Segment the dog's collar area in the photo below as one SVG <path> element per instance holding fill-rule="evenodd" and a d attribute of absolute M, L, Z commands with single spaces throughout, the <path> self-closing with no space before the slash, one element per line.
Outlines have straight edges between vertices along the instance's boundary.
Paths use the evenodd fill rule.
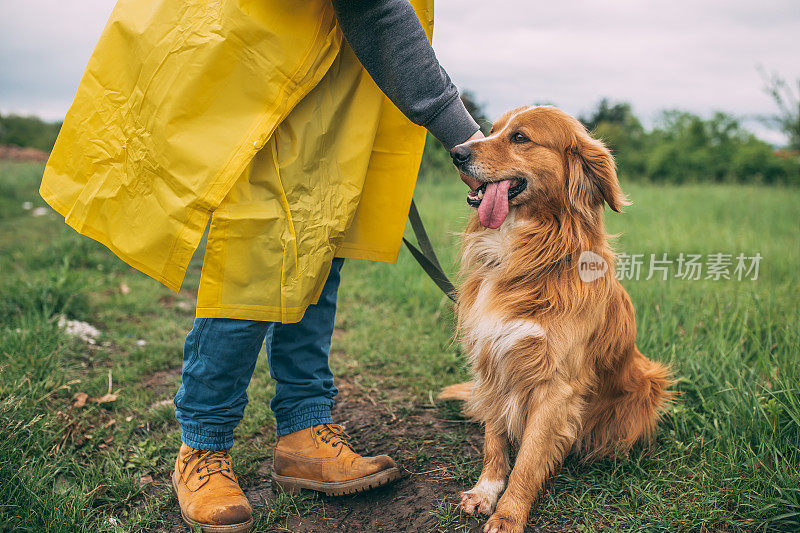
<path fill-rule="evenodd" d="M 477 208 L 481 203 L 482 199 L 487 187 L 490 182 L 485 182 L 476 189 L 470 191 L 467 195 L 467 203 L 469 206 Z M 512 178 L 511 182 L 519 182 L 510 187 L 508 193 L 508 199 L 509 201 L 525 190 L 527 186 L 527 180 L 524 178 Z"/>

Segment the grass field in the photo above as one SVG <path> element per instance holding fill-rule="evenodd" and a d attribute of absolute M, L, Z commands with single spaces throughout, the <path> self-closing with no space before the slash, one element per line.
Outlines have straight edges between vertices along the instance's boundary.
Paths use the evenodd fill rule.
<path fill-rule="evenodd" d="M 667 279 L 624 281 L 637 310 L 639 349 L 649 357 L 672 364 L 678 379 L 678 400 L 670 410 L 653 445 L 636 449 L 627 460 L 581 464 L 571 458 L 554 478 L 531 516 L 531 531 L 677 531 L 800 530 L 800 189 L 733 186 L 685 186 L 678 188 L 633 184 L 625 187 L 635 204 L 624 214 L 611 214 L 609 232 L 618 233 L 617 250 L 629 254 L 731 254 L 762 255 L 758 280 L 695 280 Z M 36 193 L 42 165 L 0 163 L 0 426 L 0 531 L 182 531 L 168 479 L 180 438 L 169 401 L 179 385 L 182 341 L 191 324 L 201 256 L 195 257 L 182 293 L 176 295 L 123 264 L 101 246 L 67 228 L 55 213 L 35 210 L 44 205 Z M 262 356 L 249 391 L 250 403 L 232 452 L 239 476 L 256 510 L 256 531 L 479 531 L 481 521 L 460 516 L 455 507 L 458 493 L 476 480 L 480 465 L 480 428 L 460 417 L 456 405 L 436 405 L 431 398 L 441 386 L 466 379 L 464 359 L 452 337 L 453 317 L 449 304 L 404 250 L 396 266 L 353 261 L 345 264 L 332 361 L 342 391 L 335 418 L 345 424 L 362 450 L 393 453 L 409 473 L 397 486 L 341 500 L 312 496 L 273 495 L 267 483 L 275 425 L 267 403 L 273 391 Z M 467 215 L 462 187 L 454 176 L 446 185 L 423 180 L 415 195 L 444 264 L 454 271 L 459 232 Z M 57 324 L 60 315 L 92 324 L 101 332 L 93 345 L 68 335 Z"/>

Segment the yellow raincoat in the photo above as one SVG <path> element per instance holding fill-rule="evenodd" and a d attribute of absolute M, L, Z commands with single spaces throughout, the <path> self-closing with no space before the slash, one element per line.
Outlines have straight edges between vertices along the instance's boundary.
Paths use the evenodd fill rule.
<path fill-rule="evenodd" d="M 119 0 L 88 65 L 45 170 L 40 194 L 74 229 L 104 244 L 126 262 L 174 290 L 180 289 L 189 261 L 212 217 L 198 299 L 197 315 L 288 322 L 300 321 L 307 306 L 317 301 L 334 256 L 392 262 L 397 258 L 426 133 L 406 119 L 379 90 L 344 41 L 329 0 Z M 430 39 L 432 28 L 432 0 L 411 0 Z"/>

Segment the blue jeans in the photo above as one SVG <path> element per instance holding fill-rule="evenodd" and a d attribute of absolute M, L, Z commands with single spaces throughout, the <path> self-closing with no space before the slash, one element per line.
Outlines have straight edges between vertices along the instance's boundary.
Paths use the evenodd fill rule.
<path fill-rule="evenodd" d="M 337 393 L 328 361 L 335 316 L 338 287 L 343 259 L 334 259 L 330 273 L 317 304 L 309 307 L 300 322 L 291 324 L 246 320 L 214 318 L 197 318 L 185 342 L 181 385 L 174 400 L 176 418 L 182 426 L 182 442 L 194 448 L 206 450 L 224 450 L 233 446 L 233 430 L 241 421 L 248 399 L 246 390 L 254 370 L 261 345 L 266 340 L 268 362 L 271 375 L 276 382 L 275 395 L 271 402 L 279 436 L 319 424 L 332 422 L 330 411 Z"/>

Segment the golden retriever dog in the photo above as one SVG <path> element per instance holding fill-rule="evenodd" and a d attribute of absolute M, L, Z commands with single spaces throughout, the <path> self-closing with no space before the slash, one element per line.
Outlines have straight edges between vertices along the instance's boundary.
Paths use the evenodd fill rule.
<path fill-rule="evenodd" d="M 629 204 L 618 182 L 613 157 L 601 141 L 592 138 L 580 122 L 552 106 L 517 108 L 498 119 L 487 137 L 458 146 L 451 155 L 460 172 L 484 183 L 468 194 L 468 203 L 477 209 L 463 236 L 461 273 L 463 281 L 457 306 L 458 332 L 471 365 L 475 381 L 445 388 L 439 398 L 466 400 L 466 414 L 485 424 L 484 466 L 476 486 L 462 494 L 460 509 L 469 514 L 490 514 L 484 530 L 488 533 L 523 532 L 530 509 L 550 475 L 572 450 L 586 459 L 626 453 L 636 441 L 650 439 L 668 395 L 669 373 L 665 366 L 647 359 L 635 346 L 636 327 L 631 299 L 614 275 L 614 256 L 603 224 L 604 203 L 616 211 Z M 512 470 L 509 455 L 510 443 L 518 450 Z"/>

